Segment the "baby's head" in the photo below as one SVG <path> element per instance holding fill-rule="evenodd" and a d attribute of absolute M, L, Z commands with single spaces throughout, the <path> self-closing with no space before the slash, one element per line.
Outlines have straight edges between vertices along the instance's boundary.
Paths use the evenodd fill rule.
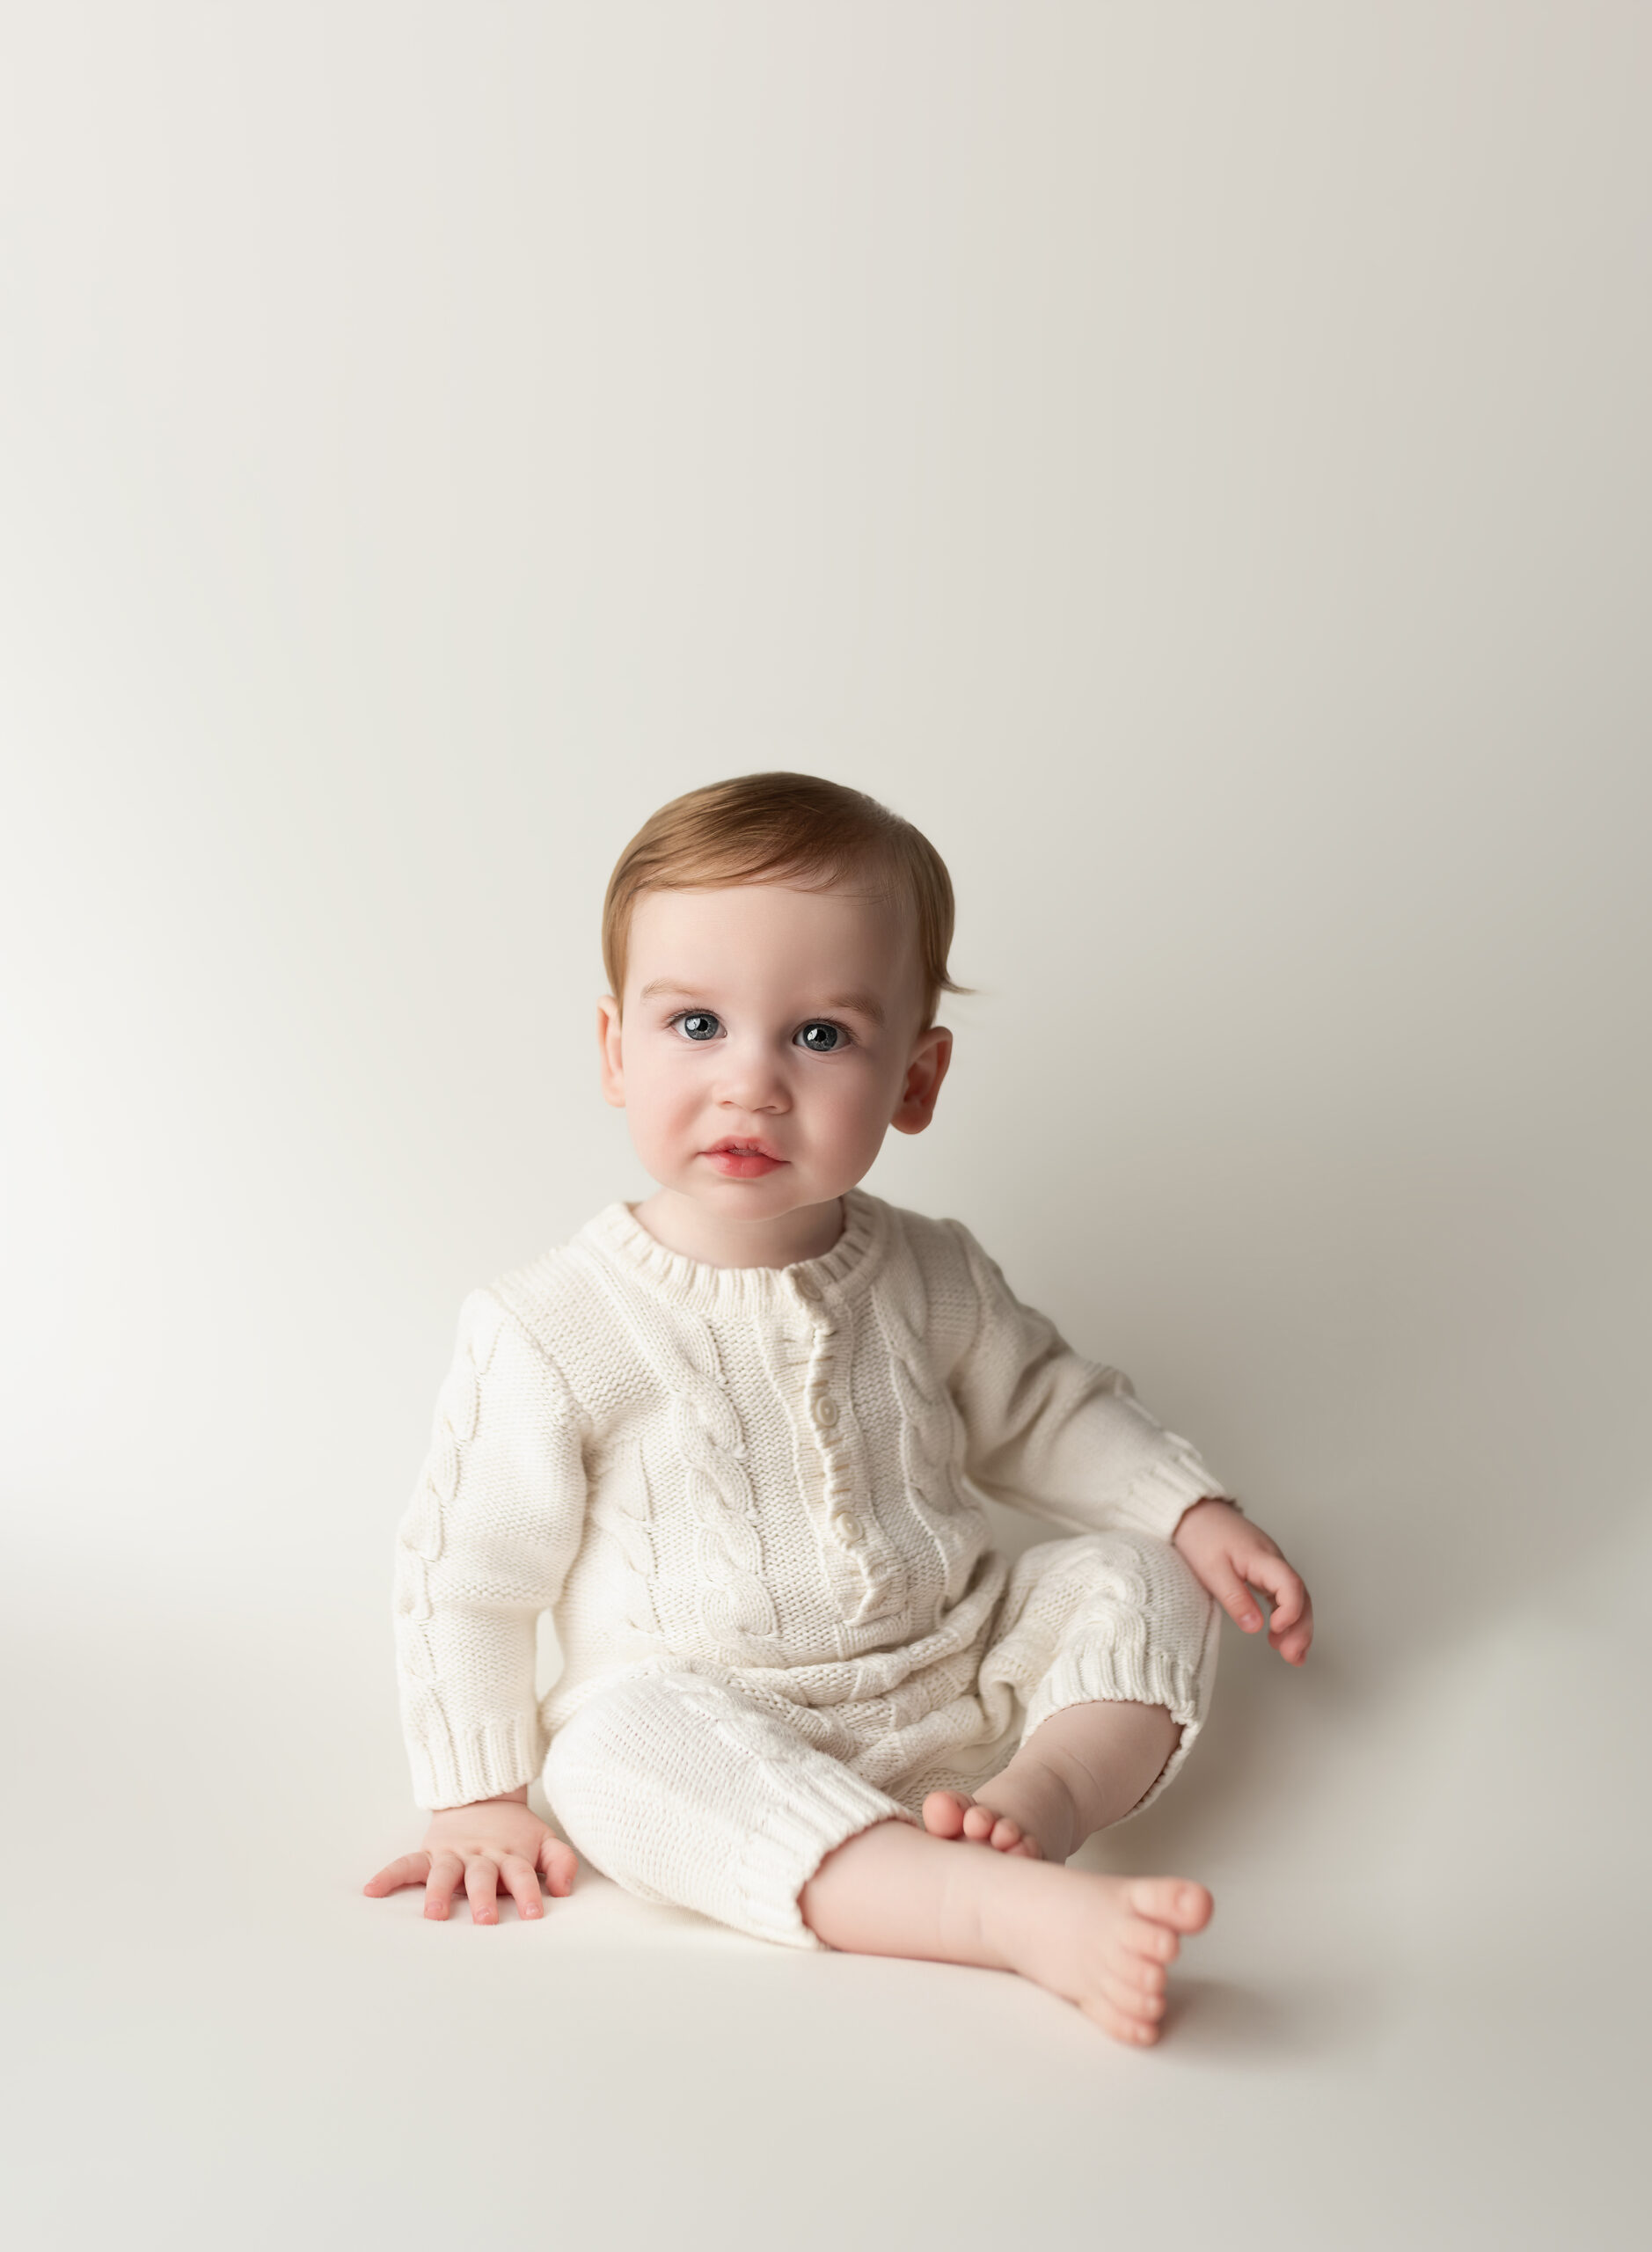
<path fill-rule="evenodd" d="M 627 1111 L 632 1140 L 647 1169 L 662 1188 L 730 1221 L 764 1221 L 836 1198 L 867 1172 L 890 1124 L 912 1134 L 927 1125 L 950 1057 L 951 1034 L 932 1020 L 942 991 L 960 991 L 946 969 L 954 914 L 951 882 L 938 852 L 913 826 L 861 793 L 810 775 L 777 772 L 742 776 L 689 793 L 657 810 L 623 852 L 608 886 L 602 933 L 610 991 L 598 1002 L 603 1094 Z"/>

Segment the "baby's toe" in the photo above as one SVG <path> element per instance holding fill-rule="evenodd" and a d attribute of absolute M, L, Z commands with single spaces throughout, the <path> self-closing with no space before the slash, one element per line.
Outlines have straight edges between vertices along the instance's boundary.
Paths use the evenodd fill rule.
<path fill-rule="evenodd" d="M 1122 1977 L 1104 1976 L 1099 1983 L 1099 1992 L 1122 2016 L 1155 2026 L 1163 2018 L 1166 2006 L 1166 1996 L 1162 1992 L 1146 1993 Z"/>
<path fill-rule="evenodd" d="M 1174 1877 L 1147 1877 L 1130 1880 L 1128 1891 L 1129 1905 L 1138 1916 L 1150 1919 L 1187 1934 L 1202 1930 L 1209 1921 L 1213 1909 L 1212 1895 L 1202 1884 Z"/>
<path fill-rule="evenodd" d="M 985 1842 L 990 1839 L 1000 1818 L 993 1810 L 972 1800 L 967 1806 L 962 1817 L 962 1835 L 972 1841 Z"/>
<path fill-rule="evenodd" d="M 939 1789 L 927 1794 L 922 1810 L 925 1827 L 931 1834 L 947 1839 L 956 1839 L 963 1835 L 966 1814 L 973 1806 L 973 1802 L 965 1795 L 954 1790 Z"/>
<path fill-rule="evenodd" d="M 1151 2045 L 1158 2040 L 1159 2029 L 1158 2023 L 1117 2007 L 1104 1992 L 1097 1991 L 1085 1998 L 1079 2006 L 1084 2014 L 1115 2038 L 1130 2045 Z"/>
<path fill-rule="evenodd" d="M 1122 1949 L 1107 1962 L 1104 1974 L 1107 1979 L 1144 1997 L 1162 2000 L 1166 1991 L 1167 1977 L 1164 1963 Z"/>
<path fill-rule="evenodd" d="M 1176 1934 L 1163 1925 L 1140 1918 L 1131 1918 L 1118 1928 L 1114 1951 L 1121 1957 L 1132 1957 L 1152 1963 L 1166 1965 L 1174 1960 L 1180 1950 L 1180 1941 Z"/>

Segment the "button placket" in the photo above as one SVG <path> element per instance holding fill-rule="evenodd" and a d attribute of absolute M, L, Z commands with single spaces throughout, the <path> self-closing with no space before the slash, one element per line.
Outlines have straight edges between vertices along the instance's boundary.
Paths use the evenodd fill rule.
<path fill-rule="evenodd" d="M 841 1406 L 833 1392 L 838 1365 L 838 1326 L 822 1302 L 822 1291 L 811 1277 L 799 1273 L 792 1277 L 795 1291 L 811 1315 L 812 1345 L 805 1381 L 805 1406 L 824 1473 L 827 1529 L 836 1545 L 847 1550 L 859 1546 L 865 1530 L 852 1508 L 848 1461 Z"/>
<path fill-rule="evenodd" d="M 846 1318 L 822 1285 L 809 1276 L 788 1270 L 783 1291 L 789 1335 L 778 1350 L 799 1375 L 797 1406 L 819 1473 L 817 1536 L 845 1615 L 858 1620 L 883 1605 L 892 1563 L 887 1543 L 858 1488 L 856 1424 L 846 1387 L 850 1372 Z"/>

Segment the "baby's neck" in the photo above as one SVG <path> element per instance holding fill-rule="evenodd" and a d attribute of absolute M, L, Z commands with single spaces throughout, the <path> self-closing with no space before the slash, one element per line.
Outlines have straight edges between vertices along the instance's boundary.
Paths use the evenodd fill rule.
<path fill-rule="evenodd" d="M 715 1267 L 783 1267 L 823 1255 L 837 1241 L 846 1221 L 842 1197 L 770 1217 L 743 1219 L 713 1212 L 678 1192 L 662 1189 L 630 1209 L 638 1223 L 665 1247 L 693 1260 Z"/>

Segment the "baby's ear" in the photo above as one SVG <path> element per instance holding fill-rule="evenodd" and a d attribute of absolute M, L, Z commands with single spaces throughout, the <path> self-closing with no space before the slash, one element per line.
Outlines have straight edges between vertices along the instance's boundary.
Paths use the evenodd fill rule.
<path fill-rule="evenodd" d="M 604 994 L 597 1000 L 597 1027 L 599 1045 L 599 1071 L 601 1088 L 604 1100 L 612 1107 L 625 1108 L 620 1004 L 612 994 Z"/>
<path fill-rule="evenodd" d="M 934 1025 L 920 1035 L 907 1069 L 902 1096 L 891 1122 L 897 1130 L 912 1135 L 925 1130 L 932 1117 L 940 1088 L 949 1065 L 954 1038 L 949 1029 Z"/>

